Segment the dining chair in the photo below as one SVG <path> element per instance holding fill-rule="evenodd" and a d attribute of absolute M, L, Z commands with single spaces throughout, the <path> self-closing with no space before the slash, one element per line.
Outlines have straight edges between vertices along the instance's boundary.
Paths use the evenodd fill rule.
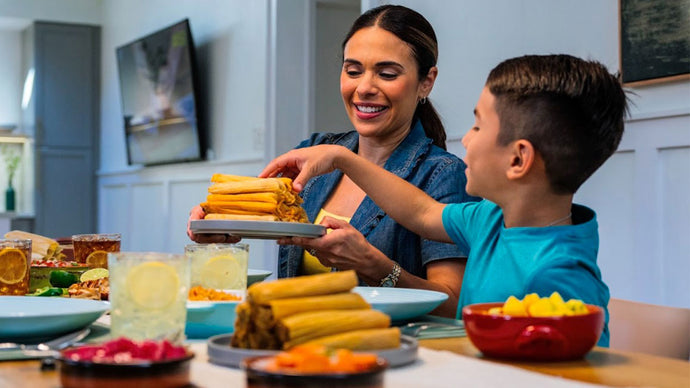
<path fill-rule="evenodd" d="M 608 305 L 610 338 L 610 348 L 615 349 L 645 353 L 686 360 L 690 360 L 690 309 L 656 305 L 620 299 L 611 298 Z"/>

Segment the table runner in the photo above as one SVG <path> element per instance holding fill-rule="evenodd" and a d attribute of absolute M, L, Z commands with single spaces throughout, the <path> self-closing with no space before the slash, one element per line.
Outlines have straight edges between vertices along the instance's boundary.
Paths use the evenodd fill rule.
<path fill-rule="evenodd" d="M 433 350 L 420 347 L 418 360 L 411 365 L 387 370 L 385 377 L 385 388 L 413 388 L 428 387 L 432 388 L 482 387 L 490 388 L 494 387 L 541 388 L 599 387 L 603 386 L 546 375 L 492 362 L 455 354 L 451 352 Z M 206 344 L 202 342 L 195 342 L 190 345 L 196 356 L 192 363 L 191 375 L 193 384 L 203 387 L 246 387 L 245 375 L 242 370 L 219 366 L 209 363 L 206 351 Z"/>

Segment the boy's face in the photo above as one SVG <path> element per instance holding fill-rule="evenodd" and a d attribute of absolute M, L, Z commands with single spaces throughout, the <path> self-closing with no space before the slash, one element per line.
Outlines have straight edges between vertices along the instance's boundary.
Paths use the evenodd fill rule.
<path fill-rule="evenodd" d="M 508 146 L 499 146 L 497 140 L 500 126 L 498 115 L 494 107 L 495 97 L 487 88 L 483 88 L 474 112 L 475 116 L 475 123 L 462 139 L 462 143 L 466 150 L 465 162 L 467 166 L 466 172 L 467 182 L 466 191 L 470 194 L 496 201 L 494 195 L 501 192 L 506 181 L 506 169 L 510 164 L 510 151 Z"/>

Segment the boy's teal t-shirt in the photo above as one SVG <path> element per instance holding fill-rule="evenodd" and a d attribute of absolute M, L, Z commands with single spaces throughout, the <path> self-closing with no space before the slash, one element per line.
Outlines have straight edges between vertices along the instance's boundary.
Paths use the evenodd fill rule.
<path fill-rule="evenodd" d="M 449 236 L 468 256 L 457 312 L 460 320 L 462 307 L 469 304 L 492 302 L 503 302 L 511 295 L 521 299 L 528 293 L 536 293 L 540 296 L 548 296 L 556 290 L 566 300 L 579 299 L 586 303 L 601 306 L 605 311 L 605 326 L 597 345 L 607 347 L 609 343 L 608 314 L 609 289 L 601 278 L 601 273 L 596 263 L 599 242 L 597 220 L 593 210 L 573 203 L 572 210 L 573 225 L 545 227 L 526 227 L 504 228 L 502 208 L 487 200 L 479 202 L 448 204 L 443 211 L 443 225 Z"/>

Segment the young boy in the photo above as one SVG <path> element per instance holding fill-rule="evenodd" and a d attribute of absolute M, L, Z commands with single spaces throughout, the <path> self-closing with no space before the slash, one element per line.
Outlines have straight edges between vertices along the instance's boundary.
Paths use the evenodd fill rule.
<path fill-rule="evenodd" d="M 597 265 L 598 235 L 596 216 L 593 210 L 572 203 L 574 192 L 616 149 L 622 137 L 627 100 L 619 81 L 600 64 L 566 55 L 543 56 L 527 56 L 506 60 L 491 71 L 475 109 L 475 124 L 461 140 L 466 151 L 467 193 L 485 198 L 478 203 L 445 204 L 437 202 L 420 190 L 342 147 L 323 146 L 294 150 L 275 159 L 264 170 L 260 176 L 273 176 L 279 173 L 295 177 L 293 187 L 299 191 L 310 177 L 340 169 L 367 193 L 376 203 L 396 220 L 412 231 L 430 239 L 454 242 L 469 253 L 458 308 L 458 316 L 464 304 L 503 301 L 510 295 L 520 298 L 533 291 L 545 297 L 557 290 L 565 300 L 572 298 L 607 308 L 609 293 Z M 319 239 L 292 238 L 289 242 L 318 250 Z M 606 324 L 598 345 L 608 347 L 609 335 Z"/>

